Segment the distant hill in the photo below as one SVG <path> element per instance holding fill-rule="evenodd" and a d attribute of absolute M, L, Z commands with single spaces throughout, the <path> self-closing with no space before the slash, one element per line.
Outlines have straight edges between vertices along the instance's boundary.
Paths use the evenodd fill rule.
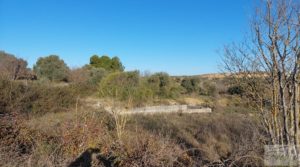
<path fill-rule="evenodd" d="M 208 74 L 194 75 L 186 76 L 188 75 L 184 76 L 172 76 L 175 78 L 181 78 L 192 77 L 196 77 L 208 79 L 222 79 L 230 75 L 231 74 L 219 73 L 210 73 Z"/>

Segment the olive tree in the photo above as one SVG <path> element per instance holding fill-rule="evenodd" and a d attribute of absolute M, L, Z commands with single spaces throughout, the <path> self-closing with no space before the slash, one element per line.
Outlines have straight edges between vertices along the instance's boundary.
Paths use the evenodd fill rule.
<path fill-rule="evenodd" d="M 43 57 L 39 58 L 35 65 L 34 66 L 34 71 L 37 75 L 39 77 L 48 79 L 51 81 L 67 81 L 68 79 L 69 72 L 69 68 L 62 59 L 58 58 L 60 57 L 56 55 L 49 55 L 51 56 Z"/>

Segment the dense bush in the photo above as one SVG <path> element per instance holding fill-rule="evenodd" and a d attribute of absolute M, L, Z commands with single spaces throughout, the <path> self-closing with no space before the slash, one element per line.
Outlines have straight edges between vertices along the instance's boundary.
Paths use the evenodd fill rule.
<path fill-rule="evenodd" d="M 34 68 L 33 68 L 38 77 L 49 79 L 51 81 L 66 81 L 68 80 L 69 70 L 68 66 L 66 65 L 64 61 L 59 58 L 59 57 L 55 55 L 51 55 L 47 57 L 42 57 L 38 59 L 38 60 L 34 66 Z"/>
<path fill-rule="evenodd" d="M 181 85 L 184 89 L 185 87 L 186 92 L 189 93 L 193 93 L 193 92 L 197 93 L 199 90 L 199 82 L 200 82 L 198 78 L 186 78 L 182 80 L 181 83 Z"/>
<path fill-rule="evenodd" d="M 0 51 L 0 76 L 3 77 L 13 80 L 27 78 L 27 77 L 30 73 L 30 71 L 27 67 L 27 61 L 24 60 L 20 58 L 16 58 L 14 55 L 6 53 L 2 51 Z"/>
<path fill-rule="evenodd" d="M 89 74 L 88 83 L 92 85 L 96 85 L 99 84 L 100 81 L 106 76 L 108 72 L 104 69 L 103 68 L 99 68 L 89 67 Z"/>
<path fill-rule="evenodd" d="M 44 85 L 31 82 L 30 84 L 26 84 L 22 82 L 17 82 L 6 80 L 0 79 L 0 108 L 1 112 L 16 112 L 32 114 L 43 114 L 49 112 L 54 112 L 65 111 L 72 106 L 75 102 L 76 97 L 73 90 L 67 87 L 62 87 L 56 86 L 58 87 L 48 85 Z"/>
<path fill-rule="evenodd" d="M 232 86 L 228 88 L 227 92 L 232 95 L 236 95 L 234 94 L 238 95 L 242 95 L 244 92 L 243 88 L 240 86 Z"/>
<path fill-rule="evenodd" d="M 216 85 L 215 83 L 210 81 L 205 81 L 207 82 L 203 82 L 201 87 L 200 90 L 200 94 L 203 95 L 210 96 L 214 96 L 217 92 Z"/>
<path fill-rule="evenodd" d="M 164 94 L 160 91 L 165 91 L 167 86 L 170 84 L 170 79 L 168 75 L 169 74 L 163 73 L 158 73 L 151 75 L 148 79 L 148 83 L 149 85 L 156 94 Z"/>
<path fill-rule="evenodd" d="M 156 97 L 162 97 L 164 98 L 173 97 L 178 94 L 178 89 L 173 85 L 173 81 L 171 77 L 166 73 L 165 73 L 159 72 L 161 73 L 156 73 L 152 75 L 147 78 L 147 83 L 149 87 L 153 92 Z"/>
<path fill-rule="evenodd" d="M 58 87 L 51 87 L 51 86 L 44 88 L 46 87 L 39 85 L 35 86 L 31 88 L 36 90 L 35 93 L 30 96 L 32 104 L 31 104 L 29 112 L 32 112 L 38 114 L 43 114 L 49 112 L 56 112 L 67 111 L 71 108 L 69 107 L 75 106 L 76 98 L 75 91 L 68 87 L 62 87 L 56 86 Z"/>
<path fill-rule="evenodd" d="M 138 105 L 146 102 L 150 102 L 157 98 L 175 98 L 179 96 L 181 91 L 180 86 L 172 83 L 172 79 L 165 73 L 157 73 L 147 77 L 141 77 L 138 71 L 134 71 L 132 72 L 118 72 L 112 73 L 108 75 L 102 79 L 99 85 L 99 92 L 101 97 L 111 97 L 116 98 L 120 100 L 127 100 L 131 101 L 135 104 Z"/>
<path fill-rule="evenodd" d="M 107 96 L 122 99 L 120 100 L 125 100 L 131 98 L 133 98 L 133 96 L 137 90 L 137 89 L 139 85 L 139 72 L 135 71 L 131 72 L 119 72 L 111 73 L 100 82 L 99 90 L 100 96 Z"/>
<path fill-rule="evenodd" d="M 108 72 L 102 68 L 97 68 L 90 66 L 84 66 L 84 67 L 71 70 L 70 75 L 71 86 L 79 93 L 82 95 L 91 95 L 95 93 L 93 92 L 96 92 L 98 88 L 98 85 L 102 79 L 106 76 Z"/>

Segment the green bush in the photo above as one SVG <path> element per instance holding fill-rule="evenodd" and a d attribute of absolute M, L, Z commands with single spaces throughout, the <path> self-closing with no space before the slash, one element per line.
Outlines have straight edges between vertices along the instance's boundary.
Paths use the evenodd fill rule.
<path fill-rule="evenodd" d="M 216 84 L 213 82 L 211 82 L 207 81 L 203 83 L 200 89 L 200 94 L 203 95 L 209 96 L 213 96 L 217 93 Z"/>
<path fill-rule="evenodd" d="M 107 71 L 105 69 L 101 68 L 96 68 L 90 67 L 89 70 L 89 74 L 88 83 L 92 85 L 96 85 L 107 75 Z"/>
<path fill-rule="evenodd" d="M 157 73 L 148 77 L 141 77 L 138 71 L 131 72 L 117 72 L 109 74 L 104 78 L 101 81 L 99 85 L 99 93 L 101 97 L 111 97 L 116 98 L 120 100 L 131 100 L 134 105 L 139 105 L 145 103 L 150 103 L 156 98 L 175 98 L 179 96 L 182 91 L 181 87 L 172 83 L 172 79 L 165 73 Z"/>
<path fill-rule="evenodd" d="M 240 86 L 235 86 L 237 85 L 233 86 L 232 86 L 228 88 L 227 92 L 232 95 L 236 95 L 234 94 L 238 95 L 242 95 L 244 92 L 243 88 Z"/>
<path fill-rule="evenodd" d="M 125 100 L 133 97 L 135 93 L 138 89 L 139 83 L 139 73 L 138 71 L 135 71 L 131 72 L 119 72 L 111 73 L 100 82 L 99 89 L 100 96 L 104 97 L 108 96 L 109 97 L 119 98 L 121 100 Z"/>
<path fill-rule="evenodd" d="M 199 79 L 197 78 L 186 78 L 182 80 L 181 83 L 181 85 L 184 89 L 185 87 L 186 93 L 191 93 L 200 91 L 199 90 Z"/>
<path fill-rule="evenodd" d="M 58 56 L 54 55 L 51 55 L 47 57 L 43 57 L 39 58 L 33 68 L 38 77 L 45 78 L 51 81 L 68 81 L 69 72 L 69 68 L 68 67 L 63 60 L 61 60 Z"/>
<path fill-rule="evenodd" d="M 148 83 L 148 85 L 152 91 L 153 91 L 156 96 L 161 97 L 169 97 L 170 95 L 171 85 L 172 85 L 170 76 L 166 73 L 159 72 L 161 73 L 156 73 L 152 75 L 147 79 Z"/>
<path fill-rule="evenodd" d="M 105 69 L 101 68 L 97 68 L 90 66 L 84 66 L 84 67 L 76 69 L 71 70 L 70 75 L 71 86 L 79 93 L 82 95 L 90 95 L 97 91 L 98 87 L 98 85 L 102 79 L 106 76 L 108 72 Z"/>

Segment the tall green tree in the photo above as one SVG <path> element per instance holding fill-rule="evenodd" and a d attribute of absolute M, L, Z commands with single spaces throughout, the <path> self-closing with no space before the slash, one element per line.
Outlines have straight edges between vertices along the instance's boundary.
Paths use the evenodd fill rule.
<path fill-rule="evenodd" d="M 90 65 L 93 67 L 98 68 L 102 68 L 108 71 L 115 71 L 113 72 L 120 71 L 124 71 L 124 67 L 121 62 L 119 58 L 117 57 L 113 57 L 112 59 L 109 57 L 105 55 L 104 55 L 100 57 L 97 55 L 93 55 L 90 59 Z"/>
<path fill-rule="evenodd" d="M 34 66 L 34 70 L 38 77 L 49 79 L 51 81 L 67 81 L 68 79 L 69 72 L 69 68 L 62 59 L 58 58 L 60 57 L 56 55 L 49 55 L 51 56 L 43 57 L 39 58 L 37 62 Z"/>
<path fill-rule="evenodd" d="M 111 69 L 114 71 L 124 71 L 124 67 L 121 62 L 119 58 L 117 57 L 113 57 L 111 60 Z"/>

